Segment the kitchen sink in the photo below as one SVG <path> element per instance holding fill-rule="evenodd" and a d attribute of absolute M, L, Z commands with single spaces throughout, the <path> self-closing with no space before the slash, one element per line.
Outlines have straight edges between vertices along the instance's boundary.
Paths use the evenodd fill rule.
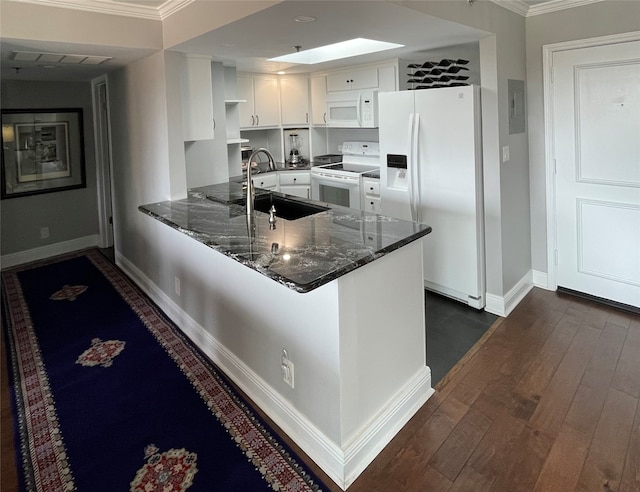
<path fill-rule="evenodd" d="M 266 213 L 269 213 L 272 205 L 275 207 L 275 213 L 276 217 L 288 220 L 294 220 L 329 210 L 329 208 L 318 205 L 308 203 L 285 197 L 279 196 L 270 193 L 256 196 L 254 200 L 254 210 Z"/>

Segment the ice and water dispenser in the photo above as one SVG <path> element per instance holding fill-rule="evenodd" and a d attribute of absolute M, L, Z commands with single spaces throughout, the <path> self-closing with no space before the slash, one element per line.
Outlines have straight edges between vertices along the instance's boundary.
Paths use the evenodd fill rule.
<path fill-rule="evenodd" d="M 387 154 L 386 158 L 387 160 L 387 187 L 403 190 L 408 190 L 409 184 L 408 179 L 407 156 L 398 154 Z"/>

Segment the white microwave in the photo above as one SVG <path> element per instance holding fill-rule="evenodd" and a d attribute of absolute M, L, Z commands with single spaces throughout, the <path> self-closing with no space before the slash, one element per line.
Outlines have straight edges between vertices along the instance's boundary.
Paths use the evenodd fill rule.
<path fill-rule="evenodd" d="M 378 90 L 363 90 L 361 91 L 353 91 L 335 92 L 327 94 L 327 126 L 349 128 L 374 128 L 378 127 Z"/>

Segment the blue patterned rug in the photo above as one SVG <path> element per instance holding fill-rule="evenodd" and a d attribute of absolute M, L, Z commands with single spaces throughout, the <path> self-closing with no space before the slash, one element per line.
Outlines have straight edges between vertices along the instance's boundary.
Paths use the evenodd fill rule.
<path fill-rule="evenodd" d="M 4 326 L 7 334 L 14 417 L 17 429 L 17 450 L 21 490 L 49 492 L 187 491 L 320 491 L 325 487 L 231 389 L 224 377 L 135 285 L 95 249 L 48 263 L 2 272 Z"/>

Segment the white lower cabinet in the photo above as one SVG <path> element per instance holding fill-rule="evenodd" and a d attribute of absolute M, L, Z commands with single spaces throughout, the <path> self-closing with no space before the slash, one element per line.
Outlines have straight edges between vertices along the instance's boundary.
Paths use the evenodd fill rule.
<path fill-rule="evenodd" d="M 278 178 L 277 173 L 267 173 L 256 176 L 252 178 L 253 185 L 257 188 L 259 188 L 273 191 L 277 191 L 278 185 Z"/>
<path fill-rule="evenodd" d="M 304 198 L 310 198 L 310 171 L 278 171 L 279 187 L 279 192 Z"/>
<path fill-rule="evenodd" d="M 290 185 L 288 186 L 284 186 L 280 188 L 280 192 L 289 195 L 291 195 L 307 199 L 311 198 L 310 197 L 310 185 L 302 185 L 298 186 Z"/>
<path fill-rule="evenodd" d="M 381 213 L 380 183 L 379 179 L 373 178 L 364 178 L 362 191 L 363 193 L 363 210 L 367 212 L 376 213 Z"/>
<path fill-rule="evenodd" d="M 272 191 L 278 191 L 282 193 L 305 198 L 310 198 L 310 171 L 303 170 L 299 171 L 282 171 L 260 174 L 252 177 L 252 181 L 255 187 Z"/>

